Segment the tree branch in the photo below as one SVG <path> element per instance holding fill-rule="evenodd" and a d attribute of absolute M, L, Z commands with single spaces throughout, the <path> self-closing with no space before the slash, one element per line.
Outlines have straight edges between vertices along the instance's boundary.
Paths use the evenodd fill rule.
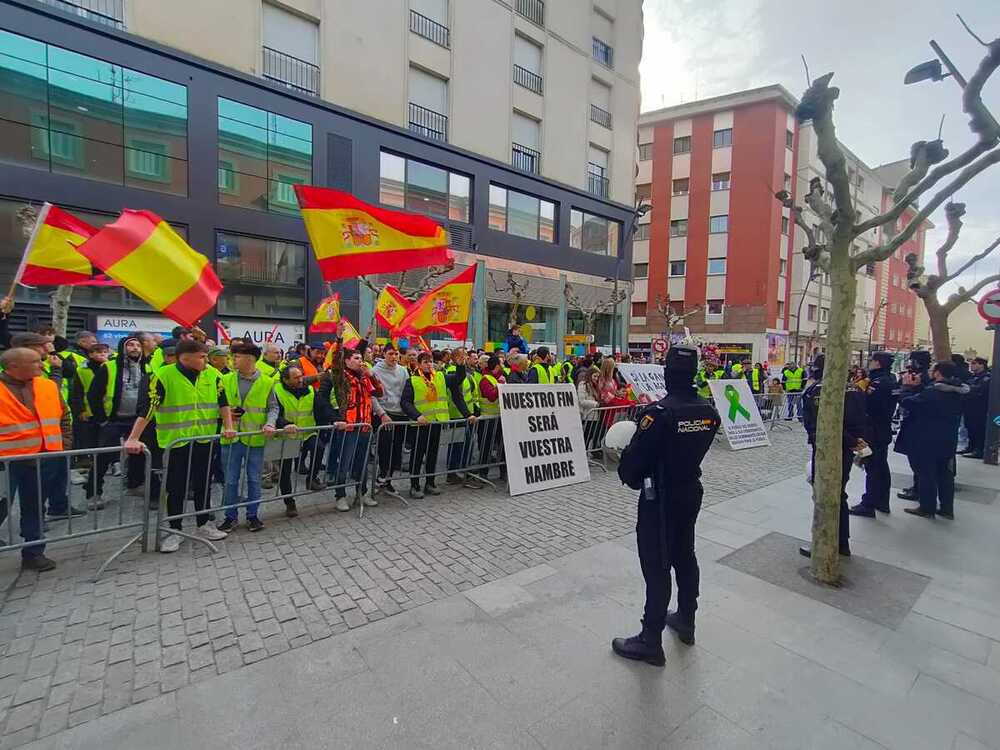
<path fill-rule="evenodd" d="M 937 277 L 939 286 L 948 278 L 947 263 L 947 254 L 956 243 L 963 225 L 962 217 L 965 213 L 965 204 L 950 202 L 944 206 L 948 225 L 948 234 L 946 239 L 936 252 L 937 262 Z"/>
<path fill-rule="evenodd" d="M 987 44 L 987 54 L 980 63 L 976 71 L 970 78 L 963 92 L 963 109 L 970 117 L 970 129 L 980 137 L 980 143 L 988 143 L 990 148 L 994 147 L 1000 139 L 1000 126 L 982 100 L 982 90 L 988 80 L 1000 65 L 1000 37 Z"/>
<path fill-rule="evenodd" d="M 948 300 L 940 306 L 949 314 L 957 308 L 962 303 L 973 300 L 979 292 L 991 284 L 1000 283 L 1000 273 L 983 279 L 970 289 L 968 290 L 961 286 L 957 292 L 949 296 Z"/>
<path fill-rule="evenodd" d="M 958 277 L 965 271 L 980 260 L 986 257 L 996 249 L 1000 244 L 1000 237 L 979 253 L 971 258 L 956 271 L 947 277 L 946 281 L 951 281 Z"/>

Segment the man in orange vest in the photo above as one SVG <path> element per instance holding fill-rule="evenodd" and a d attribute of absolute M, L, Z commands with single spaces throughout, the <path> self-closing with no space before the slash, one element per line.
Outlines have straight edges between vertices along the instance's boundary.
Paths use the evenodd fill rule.
<path fill-rule="evenodd" d="M 0 375 L 0 457 L 14 459 L 72 448 L 72 425 L 68 409 L 63 401 L 58 385 L 42 376 L 42 357 L 36 350 L 25 348 L 12 348 L 0 355 L 3 371 Z M 30 544 L 42 539 L 42 500 L 55 473 L 48 467 L 57 461 L 22 458 L 6 464 L 12 501 L 15 494 L 19 497 L 21 536 L 30 545 L 22 548 L 22 569 L 42 572 L 55 569 L 56 563 L 44 555 L 45 543 Z"/>

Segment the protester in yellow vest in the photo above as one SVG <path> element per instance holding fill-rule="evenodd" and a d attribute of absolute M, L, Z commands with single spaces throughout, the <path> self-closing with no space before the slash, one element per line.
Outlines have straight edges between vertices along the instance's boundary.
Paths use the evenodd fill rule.
<path fill-rule="evenodd" d="M 257 361 L 256 366 L 263 374 L 273 379 L 277 379 L 287 363 L 282 358 L 282 353 L 280 347 L 273 343 L 269 343 L 264 346 L 261 358 Z"/>
<path fill-rule="evenodd" d="M 263 373 L 257 366 L 262 351 L 253 344 L 241 343 L 231 347 L 230 352 L 233 362 L 233 370 L 219 378 L 238 433 L 257 433 L 234 438 L 222 437 L 222 463 L 225 480 L 224 503 L 226 507 L 224 522 L 218 527 L 218 531 L 227 533 L 235 529 L 238 524 L 239 489 L 245 477 L 246 493 L 246 526 L 249 531 L 256 532 L 264 528 L 258 512 L 262 492 L 261 488 L 266 440 L 274 433 L 279 408 L 274 391 L 275 380 Z"/>
<path fill-rule="evenodd" d="M 315 389 L 305 382 L 305 377 L 301 368 L 293 361 L 282 373 L 274 391 L 279 407 L 275 425 L 281 432 L 283 439 L 296 441 L 297 445 L 294 450 L 287 447 L 279 467 L 279 489 L 282 495 L 291 495 L 293 490 L 292 475 L 293 469 L 304 461 L 308 461 L 307 488 L 312 491 L 326 490 L 326 482 L 317 477 L 322 460 L 322 449 L 318 444 L 318 436 L 315 431 L 306 433 L 299 431 L 328 423 L 326 416 L 328 412 Z M 294 497 L 285 497 L 286 516 L 293 517 L 299 515 Z"/>
<path fill-rule="evenodd" d="M 151 420 L 155 419 L 157 443 L 166 453 L 163 461 L 168 462 L 166 477 L 167 513 L 171 516 L 182 514 L 189 491 L 193 493 L 195 511 L 204 511 L 209 505 L 209 487 L 210 457 L 218 447 L 208 440 L 217 433 L 220 419 L 222 424 L 222 436 L 229 440 L 236 435 L 231 410 L 217 372 L 207 366 L 207 346 L 195 340 L 182 340 L 175 347 L 177 363 L 165 365 L 150 377 L 149 394 L 140 397 L 138 417 L 125 444 L 125 450 L 132 454 L 141 453 L 143 448 L 140 436 Z M 223 540 L 228 534 L 217 529 L 207 513 L 201 512 L 196 517 L 196 535 L 209 540 Z M 166 553 L 177 552 L 181 542 L 181 536 L 170 534 L 161 540 L 160 551 Z M 182 518 L 169 521 L 171 528 L 180 531 L 182 527 Z"/>
<path fill-rule="evenodd" d="M 461 390 L 461 400 L 449 399 L 449 420 L 467 419 L 470 425 L 474 424 L 478 415 L 477 396 L 478 390 L 475 377 L 476 356 L 468 354 L 463 347 L 452 351 L 452 363 L 446 370 L 446 374 L 458 380 Z M 472 448 L 473 431 L 471 427 L 452 430 L 451 439 L 447 453 L 447 484 L 460 484 L 464 481 L 459 472 L 470 463 Z M 477 486 L 481 484 L 473 477 L 466 477 L 469 483 Z"/>
<path fill-rule="evenodd" d="M 538 359 L 527 372 L 527 383 L 546 385 L 552 382 L 550 373 L 551 357 L 548 347 L 541 346 L 537 349 L 535 353 Z"/>
<path fill-rule="evenodd" d="M 9 349 L 0 356 L 0 448 L 0 458 L 24 457 L 71 449 L 72 442 L 70 417 L 56 384 L 42 376 L 42 355 L 33 349 L 19 347 Z M 44 497 L 52 497 L 57 488 L 52 485 L 60 481 L 60 474 L 54 469 L 65 460 L 60 458 L 35 460 L 27 458 L 6 463 L 4 482 L 12 490 L 8 503 L 17 495 L 20 506 L 20 533 L 26 544 L 42 539 L 42 520 L 40 510 Z M 22 569 L 43 572 L 56 568 L 56 563 L 44 555 L 45 544 L 34 544 L 21 548 Z M 50 499 L 49 513 L 63 509 L 55 509 Z M 39 485 L 43 495 L 39 499 Z"/>
<path fill-rule="evenodd" d="M 107 344 L 94 343 L 88 351 L 87 358 L 83 364 L 77 367 L 74 380 L 70 386 L 69 406 L 74 420 L 74 444 L 77 449 L 94 448 L 98 446 L 99 425 L 95 422 L 89 403 L 89 396 L 95 375 L 109 361 L 110 349 Z"/>
<path fill-rule="evenodd" d="M 782 382 L 788 404 L 786 421 L 790 421 L 793 417 L 793 411 L 797 408 L 797 416 L 800 421 L 803 417 L 801 393 L 804 387 L 805 369 L 793 363 L 787 363 L 782 370 Z"/>
<path fill-rule="evenodd" d="M 747 379 L 753 394 L 763 394 L 767 383 L 767 373 L 764 369 L 761 363 L 756 363 L 747 374 Z"/>

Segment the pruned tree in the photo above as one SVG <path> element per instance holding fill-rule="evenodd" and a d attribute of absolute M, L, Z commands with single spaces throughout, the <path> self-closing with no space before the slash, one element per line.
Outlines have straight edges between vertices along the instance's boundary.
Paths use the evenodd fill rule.
<path fill-rule="evenodd" d="M 498 285 L 492 272 L 489 273 L 489 277 L 496 293 L 501 294 L 510 294 L 512 301 L 508 317 L 508 329 L 512 328 L 518 321 L 518 316 L 523 300 L 524 292 L 530 287 L 530 280 L 526 279 L 523 283 L 518 281 L 512 272 L 508 271 L 506 277 L 506 285 L 502 288 Z"/>
<path fill-rule="evenodd" d="M 968 289 L 962 285 L 943 302 L 939 298 L 938 293 L 942 286 L 956 279 L 979 261 L 990 255 L 1000 244 L 1000 237 L 952 272 L 948 266 L 948 256 L 958 240 L 963 225 L 962 218 L 965 213 L 965 203 L 948 202 L 945 207 L 948 232 L 945 240 L 935 253 L 936 261 L 936 272 L 925 276 L 925 268 L 919 264 L 916 254 L 910 252 L 905 259 L 908 266 L 907 277 L 908 286 L 923 303 L 928 317 L 935 360 L 948 360 L 952 355 L 948 317 L 962 304 L 972 300 L 989 285 L 1000 282 L 1000 273 L 985 277 Z"/>
<path fill-rule="evenodd" d="M 820 160 L 832 194 L 828 194 L 821 179 L 813 179 L 803 201 L 820 219 L 813 227 L 802 217 L 803 209 L 784 191 L 776 193 L 806 237 L 805 258 L 830 274 L 831 297 L 824 380 L 827 384 L 819 403 L 813 500 L 811 572 L 817 581 L 835 586 L 840 580 L 838 536 L 842 470 L 842 435 L 844 400 L 837 385 L 847 381 L 858 272 L 870 263 L 887 259 L 918 232 L 923 222 L 973 178 L 1000 162 L 1000 127 L 982 99 L 983 86 L 1000 65 L 1000 38 L 983 45 L 987 50 L 975 73 L 966 83 L 940 51 L 936 49 L 963 90 L 962 106 L 977 140 L 952 159 L 939 139 L 913 143 L 909 170 L 895 189 L 891 206 L 885 212 L 860 222 L 854 205 L 844 150 L 837 139 L 834 121 L 834 105 L 840 90 L 831 86 L 832 72 L 811 82 L 794 114 L 800 123 L 812 121 Z M 852 255 L 852 245 L 859 236 L 881 228 L 879 244 Z M 899 223 L 909 209 L 911 215 L 902 227 Z M 817 242 L 817 228 L 827 242 Z"/>
<path fill-rule="evenodd" d="M 50 295 L 50 307 L 52 315 L 52 325 L 57 335 L 66 337 L 70 304 L 74 286 L 62 285 L 56 287 Z M 21 231 L 26 243 L 30 240 L 33 231 L 38 218 L 38 210 L 30 204 L 26 204 L 16 211 L 16 217 L 20 225 Z M 13 298 L 13 288 L 9 297 Z"/>
<path fill-rule="evenodd" d="M 657 295 L 655 304 L 658 311 L 664 322 L 665 330 L 668 334 L 673 332 L 677 327 L 684 327 L 684 321 L 702 310 L 702 306 L 697 306 L 682 313 L 677 313 L 670 307 L 671 301 L 669 295 L 664 296 Z"/>
<path fill-rule="evenodd" d="M 584 323 L 584 335 L 593 335 L 595 323 L 598 315 L 614 308 L 628 297 L 628 292 L 623 289 L 616 290 L 608 299 L 600 300 L 593 304 L 588 306 L 583 303 L 571 284 L 566 282 L 564 289 L 564 295 L 569 305 L 581 313 Z"/>
<path fill-rule="evenodd" d="M 454 270 L 455 266 L 454 260 L 450 260 L 448 263 L 429 267 L 422 269 L 423 274 L 411 276 L 412 270 L 405 270 L 401 272 L 396 286 L 403 296 L 412 302 L 432 289 L 438 279 Z M 377 296 L 381 293 L 382 289 L 375 284 L 368 275 L 359 276 L 359 281 Z"/>

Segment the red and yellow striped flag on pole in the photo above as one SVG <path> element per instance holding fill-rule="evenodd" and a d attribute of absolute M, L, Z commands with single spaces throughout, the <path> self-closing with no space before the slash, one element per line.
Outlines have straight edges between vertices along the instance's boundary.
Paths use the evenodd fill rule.
<path fill-rule="evenodd" d="M 315 310 L 313 319 L 309 329 L 309 333 L 329 333 L 336 332 L 338 323 L 340 319 L 340 297 L 339 293 L 336 293 L 323 299 Z"/>
<path fill-rule="evenodd" d="M 116 221 L 104 227 L 78 248 L 80 253 L 131 292 L 180 325 L 193 326 L 213 307 L 223 287 L 205 256 L 193 249 L 160 217 L 148 211 L 126 209 Z"/>
<path fill-rule="evenodd" d="M 384 209 L 364 203 L 348 193 L 326 188 L 296 185 L 295 189 L 301 213 L 324 279 L 329 281 L 369 274 L 397 272 L 413 268 L 447 264 L 450 257 L 447 234 L 441 226 L 426 216 Z"/>
<path fill-rule="evenodd" d="M 117 285 L 114 281 L 103 276 L 95 276 L 93 267 L 89 260 L 77 251 L 77 247 L 98 232 L 96 228 L 52 204 L 45 203 L 39 212 L 36 224 L 25 250 L 21 265 L 15 277 L 16 283 L 28 286 L 90 285 L 97 286 Z"/>
<path fill-rule="evenodd" d="M 433 330 L 442 331 L 459 340 L 466 340 L 476 272 L 474 264 L 450 280 L 445 282 L 411 305 L 408 311 L 392 334 L 420 334 Z"/>
<path fill-rule="evenodd" d="M 375 316 L 378 322 L 391 331 L 400 323 L 405 316 L 411 304 L 396 287 L 387 284 L 379 294 L 376 303 Z"/>

